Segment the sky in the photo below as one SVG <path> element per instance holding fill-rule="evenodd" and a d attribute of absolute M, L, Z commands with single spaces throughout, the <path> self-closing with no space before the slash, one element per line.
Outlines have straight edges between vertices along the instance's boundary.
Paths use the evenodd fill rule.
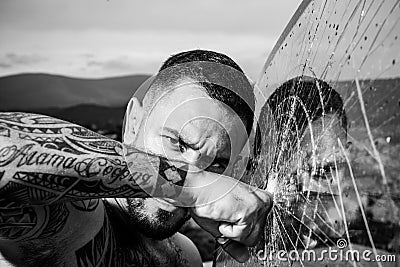
<path fill-rule="evenodd" d="M 170 0 L 166 1 L 156 0 L 136 1 L 123 0 L 0 0 L 0 76 L 22 73 L 47 73 L 86 78 L 99 78 L 143 73 L 154 74 L 165 59 L 178 52 L 193 49 L 208 49 L 224 53 L 232 57 L 252 79 L 257 79 L 267 56 L 300 3 L 300 0 L 253 0 L 249 1 L 237 0 Z"/>

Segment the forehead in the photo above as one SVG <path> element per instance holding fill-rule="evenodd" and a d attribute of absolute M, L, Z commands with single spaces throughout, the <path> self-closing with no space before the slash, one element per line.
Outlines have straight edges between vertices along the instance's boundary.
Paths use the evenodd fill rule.
<path fill-rule="evenodd" d="M 232 111 L 222 103 L 210 97 L 200 85 L 193 84 L 189 84 L 174 89 L 162 95 L 155 101 L 150 111 L 148 118 L 147 127 L 158 128 L 160 131 L 165 128 L 173 129 L 185 136 L 190 137 L 192 142 L 197 142 L 205 139 L 209 139 L 220 147 L 226 146 L 230 138 L 237 140 L 243 137 L 239 134 L 241 128 L 245 129 L 239 117 Z"/>
<path fill-rule="evenodd" d="M 312 122 L 310 126 L 309 124 L 306 129 L 301 143 L 307 150 L 312 150 L 313 146 L 317 151 L 323 152 L 337 150 L 339 149 L 338 139 L 345 147 L 346 137 L 346 132 L 342 125 L 339 116 L 335 114 L 328 114 Z"/>

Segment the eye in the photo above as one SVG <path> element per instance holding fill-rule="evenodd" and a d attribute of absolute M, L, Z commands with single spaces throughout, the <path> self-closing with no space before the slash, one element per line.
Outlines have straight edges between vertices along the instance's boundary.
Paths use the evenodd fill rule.
<path fill-rule="evenodd" d="M 178 145 L 179 144 L 179 140 L 171 137 L 166 136 L 166 137 L 170 143 L 174 145 Z"/>
<path fill-rule="evenodd" d="M 324 180 L 331 179 L 332 167 L 331 165 L 325 165 L 323 166 L 318 166 L 316 167 L 314 173 L 311 169 L 311 175 L 314 179 L 318 180 L 322 179 Z"/>
<path fill-rule="evenodd" d="M 171 145 L 179 149 L 180 152 L 182 153 L 186 151 L 186 146 L 178 139 L 168 136 L 164 136 L 169 142 Z"/>
<path fill-rule="evenodd" d="M 214 163 L 210 166 L 216 168 L 220 168 L 224 167 L 221 163 L 217 162 Z"/>
<path fill-rule="evenodd" d="M 182 153 L 186 151 L 186 146 L 185 146 L 182 144 L 180 142 L 178 146 L 181 153 Z"/>
<path fill-rule="evenodd" d="M 206 168 L 206 170 L 211 172 L 218 173 L 223 173 L 225 170 L 227 166 L 227 165 L 223 163 L 218 161 L 214 161 L 213 163 Z"/>

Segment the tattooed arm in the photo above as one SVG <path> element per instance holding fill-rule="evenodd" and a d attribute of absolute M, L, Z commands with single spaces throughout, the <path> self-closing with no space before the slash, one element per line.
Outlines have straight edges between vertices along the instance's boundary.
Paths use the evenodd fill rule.
<path fill-rule="evenodd" d="M 3 219 L 4 233 L 0 235 L 12 239 L 8 229 L 10 225 L 15 229 L 21 226 L 7 221 L 10 217 L 14 223 L 20 216 L 20 221 L 28 221 L 33 225 L 30 210 L 21 210 L 17 219 L 14 207 L 22 208 L 37 205 L 51 207 L 53 203 L 114 197 L 133 198 L 152 196 L 171 200 L 176 203 L 191 206 L 191 213 L 202 225 L 208 231 L 216 236 L 221 235 L 247 245 L 254 245 L 258 239 L 265 223 L 265 218 L 272 203 L 268 193 L 225 176 L 201 171 L 188 173 L 188 165 L 178 162 L 171 162 L 162 157 L 149 155 L 132 148 L 127 151 L 128 165 L 121 154 L 122 144 L 106 138 L 80 126 L 42 115 L 22 113 L 0 113 L 0 207 L 5 215 L 0 214 L 0 223 Z M 53 229 L 54 220 L 49 219 L 46 227 Z M 18 238 L 24 235 L 18 232 Z M 247 253 L 247 249 L 242 249 L 243 253 Z"/>
<path fill-rule="evenodd" d="M 93 132 L 83 127 L 57 119 L 42 115 L 13 112 L 11 113 L 0 113 L 0 197 L 21 204 L 49 204 L 59 201 L 70 201 L 110 197 L 147 197 L 149 192 L 162 195 L 163 189 L 154 190 L 155 186 L 160 187 L 171 183 L 182 184 L 186 175 L 186 171 L 176 168 L 167 162 L 165 158 L 149 155 L 132 148 L 128 153 L 131 160 L 129 170 L 122 154 L 122 144 Z"/>

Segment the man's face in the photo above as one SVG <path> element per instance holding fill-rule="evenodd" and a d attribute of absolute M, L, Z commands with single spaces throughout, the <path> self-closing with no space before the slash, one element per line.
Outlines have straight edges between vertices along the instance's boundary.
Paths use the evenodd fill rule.
<path fill-rule="evenodd" d="M 339 144 L 340 141 L 344 149 L 346 146 L 346 133 L 340 123 L 338 116 L 329 114 L 312 122 L 306 129 L 300 144 L 300 148 L 302 156 L 302 177 L 301 179 L 303 192 L 308 191 L 339 195 L 338 183 L 343 181 L 347 165 L 344 157 L 344 153 Z"/>
<path fill-rule="evenodd" d="M 232 169 L 235 160 L 247 140 L 245 128 L 240 118 L 218 101 L 211 98 L 197 85 L 189 84 L 172 90 L 155 102 L 143 120 L 136 139 L 134 145 L 148 152 L 164 156 L 168 158 L 185 162 L 207 171 L 229 175 Z M 175 207 L 152 197 L 147 199 L 128 199 L 132 219 L 144 233 L 152 237 L 164 238 L 174 234 L 188 218 L 188 213 L 187 209 Z"/>
<path fill-rule="evenodd" d="M 348 181 L 348 171 L 345 154 L 347 135 L 338 116 L 334 114 L 327 114 L 322 117 L 311 122 L 300 136 L 298 142 L 288 144 L 288 150 L 280 160 L 278 174 L 269 177 L 267 190 L 275 195 L 275 200 L 279 209 L 276 216 L 281 216 L 282 226 L 287 232 L 282 241 L 288 248 L 292 248 L 293 244 L 297 247 L 307 247 L 322 243 L 328 237 L 334 239 L 339 237 L 345 232 L 344 219 L 342 213 L 341 202 L 345 203 L 343 209 L 353 213 L 357 208 L 352 199 L 343 195 L 345 185 Z M 342 199 L 338 196 L 342 194 Z"/>
<path fill-rule="evenodd" d="M 329 114 L 312 122 L 306 129 L 300 144 L 299 159 L 297 162 L 298 188 L 300 192 L 302 207 L 297 213 L 297 217 L 303 221 L 314 233 L 314 238 L 325 234 L 331 237 L 340 237 L 344 232 L 344 222 L 342 214 L 341 201 L 339 195 L 343 193 L 343 188 L 348 176 L 348 169 L 345 157 L 346 139 L 346 132 L 343 128 L 337 115 Z M 349 208 L 346 204 L 350 204 L 347 198 L 345 209 Z"/>

